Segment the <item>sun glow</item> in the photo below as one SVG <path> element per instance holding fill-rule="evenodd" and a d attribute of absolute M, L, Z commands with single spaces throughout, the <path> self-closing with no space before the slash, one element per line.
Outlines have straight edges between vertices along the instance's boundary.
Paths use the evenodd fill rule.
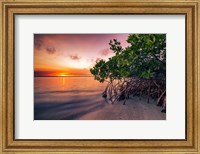
<path fill-rule="evenodd" d="M 64 77 L 69 75 L 65 74 L 60 74 L 59 76 L 60 76 Z"/>

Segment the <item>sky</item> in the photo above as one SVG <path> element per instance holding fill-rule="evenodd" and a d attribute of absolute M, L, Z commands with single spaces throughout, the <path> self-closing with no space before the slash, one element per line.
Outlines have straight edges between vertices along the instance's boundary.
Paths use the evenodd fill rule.
<path fill-rule="evenodd" d="M 34 72 L 35 76 L 91 76 L 90 70 L 95 64 L 97 60 L 102 59 L 106 60 L 114 55 L 110 48 L 109 44 L 110 40 L 116 39 L 120 42 L 123 47 L 128 47 L 127 39 L 129 34 L 34 34 Z"/>

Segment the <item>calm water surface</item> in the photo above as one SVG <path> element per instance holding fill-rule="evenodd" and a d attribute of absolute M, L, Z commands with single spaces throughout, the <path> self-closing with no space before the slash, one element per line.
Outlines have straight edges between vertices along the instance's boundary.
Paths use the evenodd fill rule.
<path fill-rule="evenodd" d="M 62 120 L 66 119 L 70 120 L 77 119 L 81 116 L 102 107 L 105 102 L 101 96 L 102 93 L 106 87 L 106 83 L 100 83 L 92 77 L 35 77 L 34 80 L 34 120 Z M 95 104 L 100 103 L 97 105 Z M 94 108 L 91 107 L 94 106 Z"/>

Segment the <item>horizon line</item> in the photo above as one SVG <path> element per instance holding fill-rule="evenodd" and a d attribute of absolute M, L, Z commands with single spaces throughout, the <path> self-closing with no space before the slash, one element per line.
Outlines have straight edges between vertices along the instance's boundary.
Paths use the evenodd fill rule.
<path fill-rule="evenodd" d="M 76 76 L 72 75 L 74 76 L 33 76 L 36 77 L 94 77 L 92 76 Z"/>

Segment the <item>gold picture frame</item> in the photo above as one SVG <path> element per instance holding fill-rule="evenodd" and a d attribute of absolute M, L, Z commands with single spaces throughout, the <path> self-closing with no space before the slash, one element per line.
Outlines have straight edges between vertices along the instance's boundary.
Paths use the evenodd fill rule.
<path fill-rule="evenodd" d="M 59 0 L 4 0 L 0 2 L 1 13 L 0 20 L 0 32 L 1 36 L 0 49 L 0 82 L 1 80 L 0 89 L 0 124 L 1 122 L 0 129 L 0 153 L 10 154 L 19 153 L 91 153 L 200 153 L 200 104 L 200 97 L 199 93 L 200 87 L 200 52 L 199 47 L 200 41 L 200 28 L 199 24 L 200 12 L 200 0 L 146 0 L 142 1 L 138 0 Z M 16 140 L 14 137 L 14 84 L 14 58 L 15 54 L 14 41 L 14 18 L 16 14 L 162 14 L 184 14 L 186 18 L 186 71 L 186 132 L 186 139 L 182 140 L 141 140 L 61 140 Z"/>

